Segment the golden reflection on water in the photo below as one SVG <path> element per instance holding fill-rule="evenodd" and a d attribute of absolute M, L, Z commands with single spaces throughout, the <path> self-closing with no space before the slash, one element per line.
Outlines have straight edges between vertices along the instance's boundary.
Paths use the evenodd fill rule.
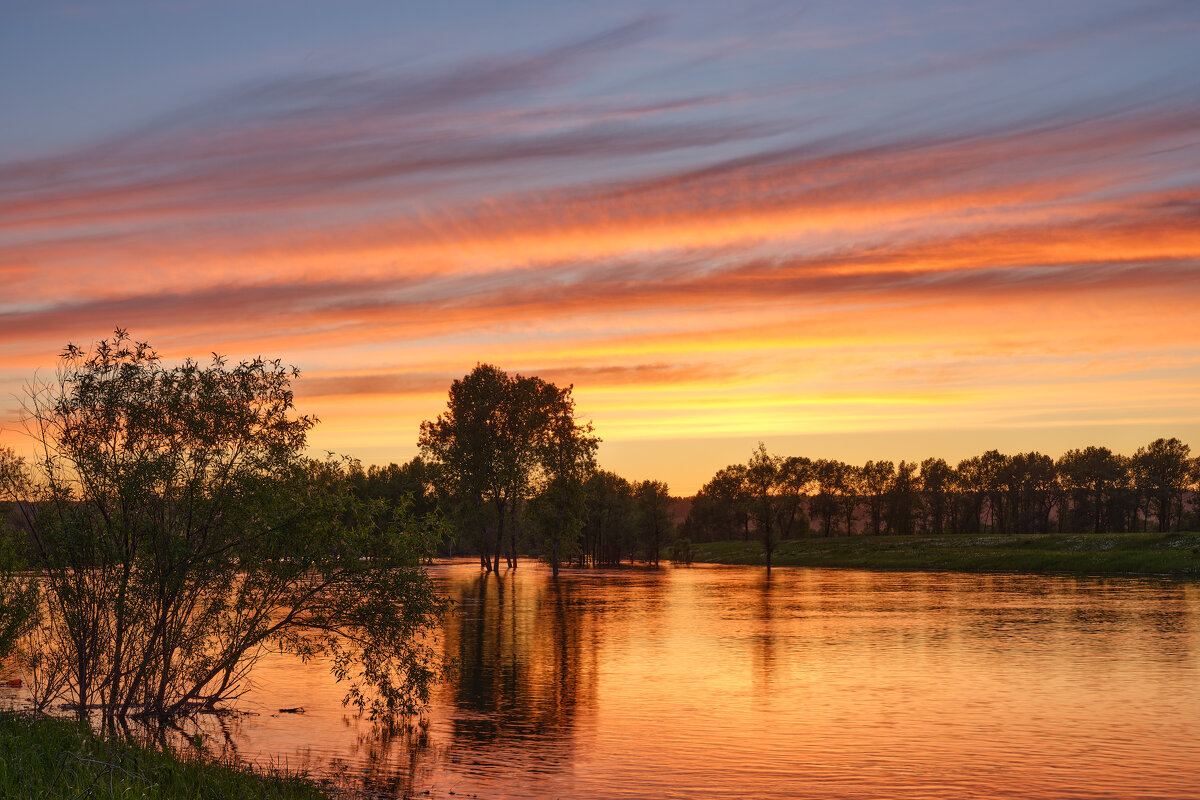
<path fill-rule="evenodd" d="M 457 601 L 441 641 L 456 670 L 440 688 L 425 724 L 381 730 L 341 708 L 341 692 L 322 665 L 276 658 L 257 672 L 255 690 L 241 705 L 258 714 L 224 721 L 225 731 L 210 742 L 241 758 L 330 774 L 389 796 L 512 798 L 741 797 L 1200 797 L 1200 664 L 1195 643 L 1200 623 L 1200 592 L 1195 584 L 1152 580 L 777 569 L 698 567 L 676 569 L 567 572 L 556 582 L 536 564 L 489 577 L 468 561 L 434 567 L 440 586 Z M 307 709 L 303 716 L 277 713 L 295 705 Z"/>

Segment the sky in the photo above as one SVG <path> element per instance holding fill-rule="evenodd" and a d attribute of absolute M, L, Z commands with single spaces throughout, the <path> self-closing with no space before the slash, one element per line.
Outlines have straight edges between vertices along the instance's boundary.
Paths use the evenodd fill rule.
<path fill-rule="evenodd" d="M 1053 454 L 1095 443 L 1128 453 L 1162 435 L 1200 443 L 1200 2 L 970 0 L 955 2 L 444 2 L 244 0 L 0 1 L 0 441 L 21 450 L 20 405 L 29 382 L 52 377 L 61 347 L 98 341 L 120 326 L 167 359 L 270 356 L 298 366 L 297 408 L 321 418 L 310 445 L 381 464 L 413 458 L 420 422 L 444 411 L 449 383 L 481 363 L 574 386 L 577 409 L 602 438 L 599 463 L 631 479 L 665 479 L 675 494 L 692 494 L 721 466 L 746 460 L 759 440 L 775 453 L 848 460 L 965 458 L 991 448 Z"/>

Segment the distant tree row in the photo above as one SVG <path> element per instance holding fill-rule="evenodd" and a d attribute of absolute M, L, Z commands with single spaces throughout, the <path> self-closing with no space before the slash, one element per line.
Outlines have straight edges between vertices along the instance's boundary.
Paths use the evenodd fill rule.
<path fill-rule="evenodd" d="M 695 496 L 683 533 L 692 540 L 705 541 L 755 537 L 764 540 L 768 563 L 778 539 L 801 535 L 1001 533 L 1168 531 L 1180 528 L 1200 478 L 1200 459 L 1191 458 L 1189 446 L 1175 438 L 1159 439 L 1127 456 L 1096 446 L 1068 451 L 1058 459 L 1036 452 L 1007 455 L 993 449 L 952 466 L 939 457 L 916 462 L 867 461 L 862 467 L 835 460 L 771 455 L 761 443 L 745 464 L 733 464 L 718 471 Z"/>
<path fill-rule="evenodd" d="M 443 554 L 478 554 L 483 570 L 499 570 L 502 557 L 513 568 L 519 553 L 544 557 L 556 574 L 561 565 L 602 566 L 637 560 L 655 564 L 663 557 L 687 560 L 692 542 L 755 538 L 763 541 L 768 566 L 779 540 L 802 536 L 1084 532 L 1169 531 L 1196 524 L 1190 508 L 1200 476 L 1200 462 L 1179 439 L 1159 439 L 1127 456 L 1096 446 L 1068 451 L 1056 460 L 1038 451 L 1008 455 L 993 449 L 952 466 L 940 457 L 917 462 L 869 461 L 860 466 L 837 460 L 773 455 L 761 443 L 746 462 L 721 468 L 691 501 L 686 520 L 677 528 L 671 519 L 677 504 L 662 481 L 631 482 L 597 467 L 595 456 L 600 441 L 590 425 L 577 421 L 571 385 L 563 388 L 538 378 L 511 374 L 482 363 L 450 387 L 446 412 L 421 425 L 420 456 L 407 464 L 360 471 L 351 477 L 362 499 L 409 500 L 417 514 L 438 513 L 451 522 L 452 536 L 443 544 Z"/>

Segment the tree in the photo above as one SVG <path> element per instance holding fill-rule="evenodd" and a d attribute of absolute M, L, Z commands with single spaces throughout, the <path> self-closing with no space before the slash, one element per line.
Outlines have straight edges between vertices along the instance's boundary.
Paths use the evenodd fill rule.
<path fill-rule="evenodd" d="M 24 461 L 9 448 L 0 447 L 0 659 L 5 658 L 28 628 L 36 612 L 36 584 L 29 572 L 24 553 L 24 532 L 7 523 L 11 507 L 21 500 L 27 487 L 27 479 Z"/>
<path fill-rule="evenodd" d="M 493 366 L 480 364 L 462 379 L 452 382 L 447 410 L 433 422 L 422 421 L 419 443 L 423 457 L 432 464 L 445 489 L 463 502 L 463 515 L 478 527 L 481 561 L 487 571 L 498 570 L 510 508 L 516 503 L 528 480 L 524 450 L 532 450 L 533 442 L 520 442 L 516 434 L 519 427 L 520 410 L 516 406 L 515 386 L 507 374 Z"/>
<path fill-rule="evenodd" d="M 24 484 L 6 484 L 17 500 L 29 540 L 28 559 L 39 600 L 34 626 L 15 652 L 39 707 L 67 700 L 82 719 L 99 707 L 108 721 L 131 714 L 171 716 L 214 707 L 240 694 L 252 665 L 267 651 L 328 658 L 337 679 L 349 681 L 347 700 L 378 714 L 409 712 L 427 701 L 438 663 L 426 640 L 444 607 L 419 564 L 432 534 L 399 511 L 382 533 L 375 524 L 381 509 L 361 503 L 351 490 L 345 461 L 305 459 L 306 434 L 317 421 L 294 413 L 291 380 L 299 374 L 275 361 L 256 359 L 231 366 L 218 356 L 205 367 L 189 359 L 177 367 L 165 367 L 151 347 L 120 330 L 88 352 L 69 344 L 62 355 L 57 381 L 31 389 L 24 422 L 39 448 Z"/>
<path fill-rule="evenodd" d="M 439 510 L 436 492 L 428 465 L 419 456 L 403 464 L 391 463 L 385 466 L 370 465 L 366 470 L 357 465 L 350 469 L 349 476 L 355 493 L 364 502 L 377 499 L 385 501 L 387 507 L 410 503 L 412 511 L 419 515 L 436 514 Z"/>
<path fill-rule="evenodd" d="M 1065 489 L 1070 492 L 1077 524 L 1084 525 L 1090 524 L 1094 533 L 1100 533 L 1105 524 L 1109 504 L 1112 498 L 1114 486 L 1124 479 L 1125 467 L 1109 448 L 1090 446 L 1082 450 L 1075 449 L 1067 451 L 1057 462 L 1056 467 Z"/>
<path fill-rule="evenodd" d="M 962 520 L 961 532 L 970 534 L 979 533 L 986 494 L 986 476 L 982 457 L 976 456 L 959 462 L 955 469 L 955 484 L 956 492 L 962 513 L 956 515 Z"/>
<path fill-rule="evenodd" d="M 498 572 L 502 552 L 507 552 L 510 566 L 516 566 L 517 523 L 525 502 L 532 496 L 539 480 L 578 480 L 578 471 L 593 463 L 597 440 L 589 426 L 575 423 L 572 387 L 561 389 L 537 377 L 511 376 L 492 365 L 480 364 L 463 378 L 452 382 L 446 411 L 434 421 L 422 421 L 419 443 L 423 458 L 429 462 L 445 493 L 458 501 L 461 522 L 478 529 L 483 569 Z"/>
<path fill-rule="evenodd" d="M 811 471 L 811 463 L 808 459 L 796 457 L 785 458 L 771 455 L 767 452 L 764 444 L 760 442 L 757 449 L 753 452 L 745 469 L 745 490 L 748 495 L 750 512 L 755 528 L 763 543 L 767 570 L 771 568 L 772 556 L 779 540 L 790 536 L 798 517 L 802 517 L 800 505 L 807 489 Z"/>
<path fill-rule="evenodd" d="M 638 540 L 646 560 L 656 567 L 659 565 L 662 549 L 669 537 L 672 527 L 670 515 L 670 496 L 667 484 L 661 481 L 647 480 L 633 484 L 634 506 Z"/>
<path fill-rule="evenodd" d="M 1050 516 L 1060 501 L 1060 489 L 1053 459 L 1047 455 L 1035 451 L 1015 456 L 1020 460 L 1022 467 L 1022 485 L 1023 511 L 1019 512 L 1020 526 L 1019 532 L 1035 531 L 1044 534 L 1049 533 Z"/>
<path fill-rule="evenodd" d="M 750 501 L 751 515 L 754 522 L 756 531 L 762 540 L 767 570 L 771 569 L 771 562 L 777 539 L 777 519 L 776 496 L 779 488 L 782 459 L 768 454 L 764 444 L 760 442 L 757 449 L 752 453 L 746 472 L 746 485 Z"/>
<path fill-rule="evenodd" d="M 849 463 L 839 463 L 837 468 L 839 477 L 838 492 L 838 500 L 841 512 L 845 516 L 847 537 L 854 535 L 854 521 L 856 512 L 861 502 L 863 491 L 862 469 Z"/>
<path fill-rule="evenodd" d="M 554 577 L 558 577 L 561 560 L 573 554 L 578 547 L 585 513 L 584 483 L 596 469 L 595 457 L 599 442 L 590 423 L 581 425 L 575 420 L 572 386 L 556 390 L 556 395 L 548 406 L 538 449 L 541 469 L 541 483 L 539 511 L 540 529 Z"/>
<path fill-rule="evenodd" d="M 952 496 L 954 477 L 954 473 L 945 460 L 940 458 L 928 458 L 921 463 L 920 470 L 921 489 L 928 513 L 928 531 L 939 536 L 944 533 L 948 521 L 950 530 L 954 529 Z"/>
<path fill-rule="evenodd" d="M 706 538 L 710 540 L 732 539 L 739 536 L 744 540 L 749 540 L 751 519 L 749 509 L 750 499 L 747 482 L 746 464 L 734 464 L 721 469 L 700 489 L 689 512 L 690 527 L 704 532 Z"/>
<path fill-rule="evenodd" d="M 916 514 L 918 481 L 916 476 L 917 464 L 913 462 L 902 461 L 898 464 L 887 489 L 886 516 L 889 534 L 910 535 L 915 533 L 915 518 Z"/>
<path fill-rule="evenodd" d="M 822 525 L 822 535 L 828 537 L 833 534 L 833 522 L 840 512 L 839 496 L 843 493 L 846 480 L 845 469 L 846 465 L 837 460 L 819 459 L 811 464 L 811 472 L 815 488 L 815 494 L 811 500 L 811 507 L 815 516 L 821 517 Z"/>
<path fill-rule="evenodd" d="M 1132 458 L 1132 468 L 1137 485 L 1155 505 L 1159 532 L 1170 531 L 1172 515 L 1177 519 L 1182 512 L 1182 497 L 1189 483 L 1191 462 L 1190 457 L 1190 447 L 1176 438 L 1167 439 L 1159 438 L 1146 447 L 1139 448 Z"/>
<path fill-rule="evenodd" d="M 862 493 L 865 497 L 870 515 L 871 533 L 877 536 L 881 534 L 881 523 L 884 518 L 884 511 L 886 504 L 886 494 L 892 482 L 895 471 L 894 464 L 890 461 L 868 461 L 859 471 Z"/>
<path fill-rule="evenodd" d="M 813 463 L 809 458 L 792 456 L 781 459 L 779 466 L 779 479 L 777 509 L 781 539 L 788 539 L 798 534 L 807 534 L 810 529 L 809 521 L 803 506 L 813 489 L 814 483 Z"/>
<path fill-rule="evenodd" d="M 585 508 L 582 551 L 580 555 L 581 565 L 589 560 L 591 565 L 616 565 L 621 562 L 623 554 L 633 555 L 635 535 L 634 530 L 635 519 L 633 487 L 627 480 L 609 471 L 597 470 L 586 480 L 583 488 Z"/>

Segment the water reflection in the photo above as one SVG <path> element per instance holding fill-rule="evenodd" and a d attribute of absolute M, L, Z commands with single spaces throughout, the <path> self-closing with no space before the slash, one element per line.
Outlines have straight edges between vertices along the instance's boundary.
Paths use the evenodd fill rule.
<path fill-rule="evenodd" d="M 457 610 L 446 627 L 446 651 L 455 658 L 456 673 L 448 692 L 457 711 L 450 723 L 454 748 L 466 764 L 515 763 L 534 773 L 557 770 L 570 763 L 574 746 L 573 731 L 577 717 L 595 708 L 597 644 L 595 630 L 595 612 L 579 599 L 579 584 L 570 580 L 532 581 L 525 578 L 529 571 L 511 570 L 504 573 L 481 574 L 462 582 L 453 594 Z"/>
<path fill-rule="evenodd" d="M 522 798 L 721 797 L 1190 797 L 1200 782 L 1200 670 L 1195 639 L 1200 623 L 1200 593 L 1194 583 L 1001 575 L 907 574 L 825 570 L 713 568 L 568 572 L 557 581 L 537 566 L 486 576 L 469 562 L 435 567 L 439 587 L 457 601 L 441 643 L 456 665 L 424 724 L 381 729 L 346 713 L 321 666 L 280 660 L 267 666 L 247 708 L 258 715 L 225 719 L 207 741 L 212 750 L 256 760 L 323 770 L 383 796 Z M 303 719 L 277 712 L 296 704 L 309 709 Z"/>

